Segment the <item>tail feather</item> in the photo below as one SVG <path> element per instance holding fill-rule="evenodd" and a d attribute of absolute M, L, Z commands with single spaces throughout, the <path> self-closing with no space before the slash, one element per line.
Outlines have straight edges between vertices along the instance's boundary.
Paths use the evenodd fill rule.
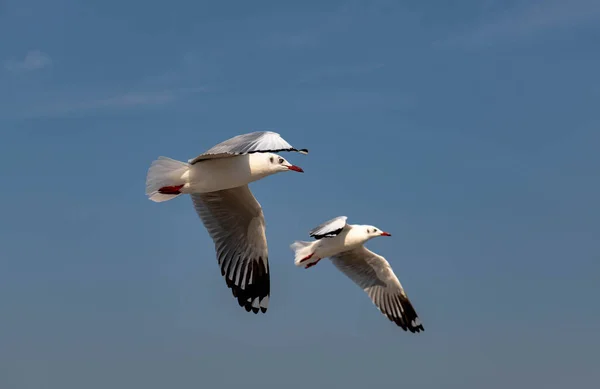
<path fill-rule="evenodd" d="M 294 251 L 295 255 L 294 262 L 296 266 L 304 266 L 308 263 L 306 261 L 300 262 L 310 256 L 314 253 L 314 244 L 319 242 L 296 241 L 289 247 Z"/>
<path fill-rule="evenodd" d="M 146 181 L 146 194 L 151 201 L 160 202 L 170 200 L 177 197 L 181 194 L 180 190 L 185 183 L 181 176 L 190 168 L 188 163 L 161 156 L 152 163 L 148 171 Z"/>

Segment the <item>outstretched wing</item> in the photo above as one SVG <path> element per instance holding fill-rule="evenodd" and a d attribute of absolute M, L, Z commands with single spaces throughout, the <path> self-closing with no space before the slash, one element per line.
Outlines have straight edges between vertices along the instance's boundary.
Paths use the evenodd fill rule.
<path fill-rule="evenodd" d="M 293 147 L 277 133 L 269 131 L 259 131 L 236 136 L 214 146 L 209 150 L 193 159 L 189 160 L 189 164 L 194 164 L 200 161 L 210 159 L 228 157 L 239 155 L 261 152 L 271 152 L 290 151 L 299 152 L 305 154 L 309 153 L 307 149 L 297 149 Z"/>
<path fill-rule="evenodd" d="M 262 208 L 246 185 L 241 187 L 206 193 L 192 193 L 191 197 L 196 211 L 204 224 L 214 242 L 218 262 L 228 287 L 232 290 L 233 296 L 237 298 L 240 306 L 255 313 L 267 311 L 270 292 L 270 281 L 267 243 L 265 233 L 265 223 Z"/>
<path fill-rule="evenodd" d="M 332 263 L 342 272 L 365 291 L 377 307 L 386 317 L 404 330 L 414 333 L 424 331 L 417 314 L 398 279 L 386 259 L 362 246 L 355 249 L 340 253 L 331 257 Z"/>
<path fill-rule="evenodd" d="M 339 216 L 325 222 L 309 231 L 309 235 L 316 239 L 320 239 L 326 237 L 332 237 L 337 235 L 343 230 L 346 225 L 347 217 L 345 216 Z"/>

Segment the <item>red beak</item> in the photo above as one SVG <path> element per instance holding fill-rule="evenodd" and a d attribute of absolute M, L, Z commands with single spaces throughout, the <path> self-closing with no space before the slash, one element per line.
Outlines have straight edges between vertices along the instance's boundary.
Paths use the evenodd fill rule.
<path fill-rule="evenodd" d="M 287 167 L 289 168 L 287 169 L 302 173 L 304 172 L 302 168 L 299 167 L 294 165 L 291 165 Z"/>
<path fill-rule="evenodd" d="M 383 232 L 382 231 L 381 236 L 391 236 L 391 234 L 387 232 Z"/>

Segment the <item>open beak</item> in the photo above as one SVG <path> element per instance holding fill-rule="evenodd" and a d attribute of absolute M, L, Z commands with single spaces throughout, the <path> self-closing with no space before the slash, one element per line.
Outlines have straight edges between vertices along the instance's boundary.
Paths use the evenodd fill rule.
<path fill-rule="evenodd" d="M 294 165 L 291 165 L 286 167 L 290 170 L 291 170 L 302 173 L 304 172 L 302 168 L 299 167 Z"/>
<path fill-rule="evenodd" d="M 382 231 L 381 236 L 391 236 L 391 234 L 387 232 L 383 232 Z"/>

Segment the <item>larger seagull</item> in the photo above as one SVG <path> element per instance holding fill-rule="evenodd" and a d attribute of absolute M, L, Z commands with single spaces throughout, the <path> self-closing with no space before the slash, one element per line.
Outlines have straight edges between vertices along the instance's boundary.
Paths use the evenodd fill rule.
<path fill-rule="evenodd" d="M 293 151 L 307 154 L 308 150 L 294 148 L 277 133 L 268 131 L 261 131 L 236 136 L 219 144 L 186 163 L 161 156 L 150 165 L 146 181 L 146 194 L 152 201 L 161 202 L 173 199 L 183 194 L 190 194 L 195 209 L 215 244 L 216 254 L 221 273 L 240 306 L 255 313 L 267 311 L 270 293 L 270 281 L 267 243 L 265 233 L 265 222 L 261 206 L 250 191 L 248 184 L 275 173 L 289 171 L 304 172 L 301 168 L 292 164 L 274 152 Z"/>

